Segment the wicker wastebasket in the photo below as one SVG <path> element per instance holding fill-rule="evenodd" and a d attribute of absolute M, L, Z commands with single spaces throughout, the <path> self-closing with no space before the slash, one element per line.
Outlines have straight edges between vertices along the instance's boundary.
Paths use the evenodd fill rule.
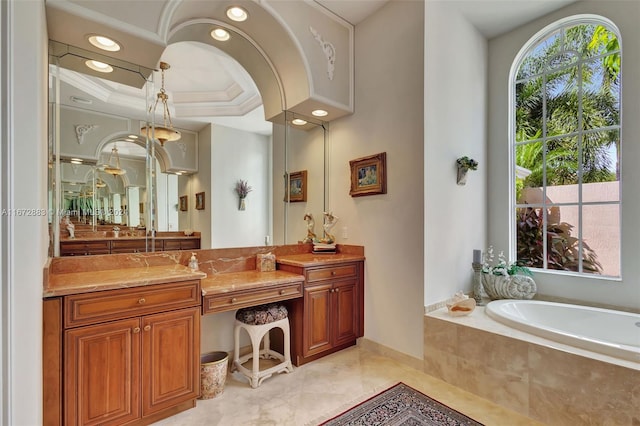
<path fill-rule="evenodd" d="M 219 395 L 223 392 L 227 374 L 228 358 L 227 352 L 212 352 L 201 355 L 201 392 L 200 399 L 210 399 Z"/>

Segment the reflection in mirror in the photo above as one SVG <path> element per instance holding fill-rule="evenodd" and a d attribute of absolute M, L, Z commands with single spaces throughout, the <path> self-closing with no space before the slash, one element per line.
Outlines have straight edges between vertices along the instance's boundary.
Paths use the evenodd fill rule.
<path fill-rule="evenodd" d="M 85 207 L 82 214 L 71 219 L 77 224 L 76 242 L 81 231 L 92 232 L 95 238 L 113 238 L 115 228 L 120 228 L 119 236 L 146 238 L 143 250 L 160 250 L 164 248 L 153 239 L 165 233 L 195 232 L 200 238 L 201 248 L 237 247 L 295 243 L 304 238 L 304 215 L 308 210 L 315 215 L 320 226 L 325 204 L 325 128 L 322 122 L 309 121 L 307 126 L 291 126 L 290 121 L 295 117 L 288 112 L 282 125 L 265 122 L 259 93 L 251 77 L 232 57 L 213 46 L 195 42 L 182 41 L 168 45 L 161 59 L 172 64 L 166 75 L 166 86 L 174 125 L 181 133 L 180 140 L 164 144 L 147 143 L 139 130 L 149 122 L 163 122 L 149 113 L 149 106 L 155 102 L 160 72 L 150 72 L 144 85 L 131 85 L 107 80 L 78 66 L 82 61 L 69 59 L 76 51 L 70 47 L 62 49 L 59 43 L 51 42 L 56 51 L 64 51 L 62 56 L 50 55 L 50 210 L 58 214 L 50 217 L 52 255 L 59 255 L 59 241 L 69 238 L 69 233 L 58 225 L 66 213 L 67 199 Z M 285 200 L 285 185 L 291 172 L 308 171 L 306 201 Z M 240 180 L 246 180 L 253 188 L 246 200 L 246 210 L 239 210 L 235 185 Z M 116 146 L 124 175 L 106 173 Z M 216 95 L 229 94 L 229 86 L 233 89 L 230 98 L 222 106 L 210 100 Z M 195 209 L 196 193 L 204 193 L 206 202 L 203 209 Z M 207 94 L 209 100 L 203 104 L 191 98 L 194 93 Z M 179 208 L 179 197 L 186 197 L 185 210 Z M 196 65 L 188 58 L 201 58 Z M 79 160 L 80 164 L 71 165 L 73 159 Z M 65 62 L 74 64 L 73 71 Z M 132 65 L 117 70 L 136 68 Z M 96 252 L 105 253 L 103 246 Z"/>

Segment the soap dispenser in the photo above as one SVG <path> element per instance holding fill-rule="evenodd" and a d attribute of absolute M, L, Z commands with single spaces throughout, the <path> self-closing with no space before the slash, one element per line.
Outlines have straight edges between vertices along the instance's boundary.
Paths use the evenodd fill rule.
<path fill-rule="evenodd" d="M 197 257 L 196 259 L 196 253 L 192 253 L 189 263 L 189 267 L 192 271 L 196 271 L 199 269 Z"/>

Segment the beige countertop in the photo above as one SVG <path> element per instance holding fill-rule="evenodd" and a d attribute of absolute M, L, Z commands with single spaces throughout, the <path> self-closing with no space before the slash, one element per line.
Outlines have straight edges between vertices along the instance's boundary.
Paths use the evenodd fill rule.
<path fill-rule="evenodd" d="M 303 254 L 289 255 L 281 256 L 276 258 L 276 263 L 288 265 L 292 266 L 305 267 L 321 266 L 347 262 L 352 261 L 364 261 L 366 256 L 357 254 L 343 253 L 332 254 L 326 253 L 315 254 L 313 253 L 305 253 Z"/>
<path fill-rule="evenodd" d="M 194 272 L 186 266 L 174 264 L 172 265 L 150 266 L 143 267 L 66 273 L 49 275 L 47 285 L 43 293 L 43 297 L 49 297 L 92 292 L 97 291 L 135 287 L 171 282 L 178 282 L 205 278 L 206 274 L 198 271 Z"/>

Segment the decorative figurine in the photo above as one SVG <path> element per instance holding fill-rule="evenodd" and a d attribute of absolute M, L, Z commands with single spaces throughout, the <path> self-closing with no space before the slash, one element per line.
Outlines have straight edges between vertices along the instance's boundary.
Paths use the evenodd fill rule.
<path fill-rule="evenodd" d="M 75 238 L 75 226 L 71 221 L 68 215 L 65 215 L 62 220 L 62 223 L 65 227 L 69 233 L 69 238 L 71 239 Z"/>
<path fill-rule="evenodd" d="M 335 242 L 335 238 L 330 232 L 337 222 L 339 218 L 331 213 L 333 212 L 323 212 L 324 216 L 324 222 L 323 226 L 324 232 L 324 238 L 320 242 L 331 244 Z"/>
<path fill-rule="evenodd" d="M 315 223 L 313 216 L 311 213 L 307 213 L 304 215 L 304 219 L 307 223 L 307 235 L 304 240 L 303 238 L 303 243 L 309 243 L 315 241 L 316 237 L 316 235 L 314 231 Z"/>

